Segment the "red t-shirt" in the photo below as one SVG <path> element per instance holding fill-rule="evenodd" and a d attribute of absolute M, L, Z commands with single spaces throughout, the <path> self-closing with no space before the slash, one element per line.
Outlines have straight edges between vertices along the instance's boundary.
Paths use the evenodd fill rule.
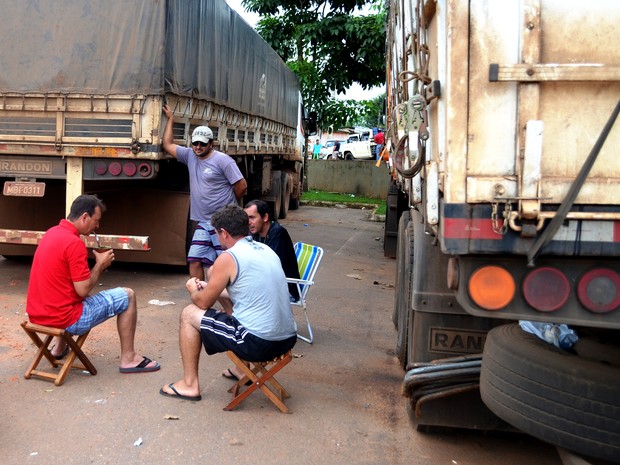
<path fill-rule="evenodd" d="M 80 238 L 78 231 L 72 223 L 63 219 L 58 225 L 51 228 L 45 233 L 39 244 L 35 253 L 31 270 L 27 298 L 26 310 L 32 323 L 65 329 L 75 323 L 81 317 L 83 306 L 83 298 L 78 295 L 72 283 L 90 279 L 90 272 L 87 260 L 87 250 L 85 244 Z"/>
<path fill-rule="evenodd" d="M 378 144 L 383 145 L 384 143 L 384 133 L 382 132 L 378 132 L 374 137 L 374 142 Z"/>

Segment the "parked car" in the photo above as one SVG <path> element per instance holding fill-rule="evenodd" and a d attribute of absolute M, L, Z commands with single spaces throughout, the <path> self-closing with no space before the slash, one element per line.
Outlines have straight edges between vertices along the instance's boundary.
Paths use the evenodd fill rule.
<path fill-rule="evenodd" d="M 340 150 L 340 157 L 346 160 L 363 159 L 375 159 L 376 145 L 372 138 L 372 132 L 368 130 L 359 133 L 351 134 L 348 138 L 346 142 L 341 143 Z"/>
<path fill-rule="evenodd" d="M 323 146 L 320 151 L 320 158 L 323 159 L 331 159 L 332 157 L 336 142 L 338 141 L 334 140 L 328 140 Z"/>

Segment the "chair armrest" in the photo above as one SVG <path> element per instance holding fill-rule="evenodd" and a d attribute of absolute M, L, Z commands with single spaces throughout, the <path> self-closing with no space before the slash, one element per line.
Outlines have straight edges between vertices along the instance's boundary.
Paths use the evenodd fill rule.
<path fill-rule="evenodd" d="M 287 283 L 291 284 L 304 285 L 313 285 L 313 281 L 300 279 L 294 278 L 286 278 Z"/>
<path fill-rule="evenodd" d="M 313 281 L 301 279 L 293 278 L 286 278 L 287 284 L 295 284 L 299 295 L 299 299 L 291 303 L 294 305 L 298 305 L 301 306 L 305 305 L 304 302 L 304 290 L 308 290 L 309 286 L 313 285 Z M 304 287 L 304 289 L 301 288 Z"/>

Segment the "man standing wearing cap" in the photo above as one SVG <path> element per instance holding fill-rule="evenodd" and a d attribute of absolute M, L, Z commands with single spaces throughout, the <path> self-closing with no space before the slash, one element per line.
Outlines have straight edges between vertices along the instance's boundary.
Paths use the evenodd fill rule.
<path fill-rule="evenodd" d="M 188 167 L 190 186 L 190 218 L 194 224 L 195 229 L 188 255 L 189 271 L 190 277 L 205 280 L 204 267 L 210 267 L 222 250 L 217 235 L 210 222 L 212 214 L 225 205 L 237 204 L 246 193 L 247 183 L 235 162 L 230 156 L 214 149 L 213 134 L 208 126 L 199 126 L 192 132 L 192 148 L 174 145 L 173 132 L 174 113 L 168 106 L 164 104 L 163 111 L 167 118 L 162 141 L 163 149 L 169 154 Z"/>

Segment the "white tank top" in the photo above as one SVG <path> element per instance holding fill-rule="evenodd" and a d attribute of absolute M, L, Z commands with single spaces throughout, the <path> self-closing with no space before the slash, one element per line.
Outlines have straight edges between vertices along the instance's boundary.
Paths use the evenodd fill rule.
<path fill-rule="evenodd" d="M 253 241 L 250 237 L 246 237 L 224 252 L 230 254 L 236 262 L 237 268 L 237 275 L 234 281 L 226 287 L 233 304 L 233 316 L 252 334 L 266 340 L 277 341 L 289 338 L 296 334 L 297 327 L 292 313 L 288 288 L 279 257 L 268 246 Z"/>

